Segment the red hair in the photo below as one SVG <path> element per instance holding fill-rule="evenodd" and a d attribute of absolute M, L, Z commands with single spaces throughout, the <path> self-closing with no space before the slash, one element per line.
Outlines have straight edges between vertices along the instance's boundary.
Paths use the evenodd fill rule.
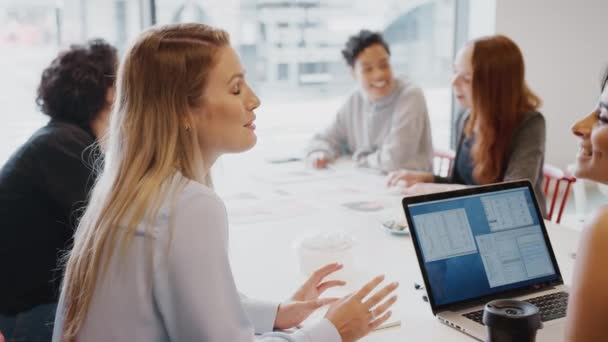
<path fill-rule="evenodd" d="M 478 184 L 486 184 L 501 181 L 503 177 L 509 145 L 515 130 L 521 122 L 524 112 L 535 110 L 541 105 L 541 99 L 527 87 L 524 76 L 525 72 L 522 53 L 516 44 L 506 36 L 496 35 L 473 40 L 472 66 L 473 70 L 472 87 L 472 105 L 471 114 L 464 132 L 468 137 L 474 133 L 475 137 L 471 152 L 474 167 L 473 172 L 473 177 Z"/>

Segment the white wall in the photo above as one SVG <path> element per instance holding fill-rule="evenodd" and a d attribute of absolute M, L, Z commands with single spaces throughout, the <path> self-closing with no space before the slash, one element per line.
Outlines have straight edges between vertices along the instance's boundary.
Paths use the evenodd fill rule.
<path fill-rule="evenodd" d="M 599 94 L 599 82 L 604 67 L 608 66 L 608 0 L 496 0 L 496 32 L 504 34 L 512 38 L 521 48 L 525 57 L 527 79 L 530 86 L 545 102 L 541 109 L 547 120 L 547 150 L 546 161 L 564 167 L 569 163 L 574 162 L 577 149 L 577 142 L 570 132 L 570 125 L 578 118 L 587 113 L 596 105 Z"/>
<path fill-rule="evenodd" d="M 495 33 L 495 24 L 496 0 L 469 0 L 469 9 L 468 32 L 468 38 L 473 39 L 482 36 L 491 35 Z"/>

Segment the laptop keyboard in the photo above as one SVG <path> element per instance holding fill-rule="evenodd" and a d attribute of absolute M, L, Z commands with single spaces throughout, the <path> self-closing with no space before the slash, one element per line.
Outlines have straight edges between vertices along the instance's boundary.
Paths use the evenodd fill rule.
<path fill-rule="evenodd" d="M 541 321 L 545 322 L 556 319 L 561 318 L 566 316 L 568 293 L 564 292 L 559 292 L 551 294 L 532 298 L 524 300 L 538 307 L 541 315 Z M 483 314 L 483 310 L 479 310 L 462 315 L 465 317 L 483 325 L 482 320 Z"/>

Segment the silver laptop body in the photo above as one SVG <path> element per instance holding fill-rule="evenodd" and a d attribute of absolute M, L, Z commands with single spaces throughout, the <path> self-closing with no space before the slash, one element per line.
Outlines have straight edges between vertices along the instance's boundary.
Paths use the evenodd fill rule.
<path fill-rule="evenodd" d="M 494 299 L 509 298 L 529 301 L 543 309 L 543 328 L 537 333 L 537 341 L 564 341 L 565 313 L 563 302 L 567 300 L 567 292 L 531 185 L 530 181 L 516 181 L 441 193 L 403 198 L 403 205 L 433 314 L 443 323 L 481 341 L 486 339 L 486 330 L 479 318 L 484 304 Z"/>

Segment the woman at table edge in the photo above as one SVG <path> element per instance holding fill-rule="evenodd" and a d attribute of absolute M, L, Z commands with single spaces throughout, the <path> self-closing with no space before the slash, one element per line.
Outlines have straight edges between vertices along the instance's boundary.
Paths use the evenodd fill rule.
<path fill-rule="evenodd" d="M 608 271 L 606 271 L 606 262 L 608 258 L 608 206 L 601 206 L 588 222 L 582 234 L 575 264 L 567 316 L 566 342 L 608 341 L 608 292 L 606 288 L 608 281 Z M 591 113 L 581 119 L 573 125 L 572 131 L 580 140 L 576 164 L 575 176 L 608 185 L 608 68 L 603 78 L 600 98 L 598 104 Z"/>

